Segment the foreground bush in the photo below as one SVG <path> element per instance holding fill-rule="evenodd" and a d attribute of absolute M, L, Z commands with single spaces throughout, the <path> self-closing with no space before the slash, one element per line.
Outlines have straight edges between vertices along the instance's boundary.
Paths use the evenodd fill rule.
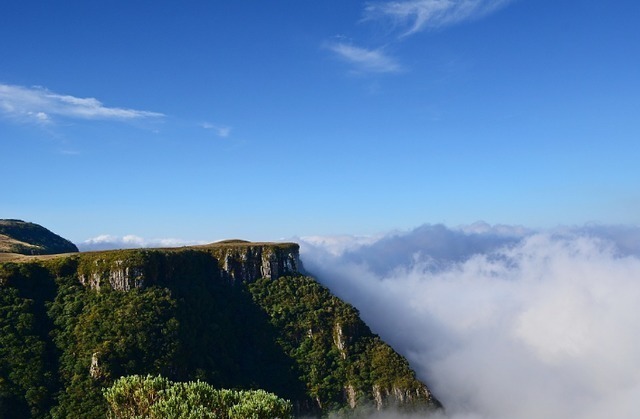
<path fill-rule="evenodd" d="M 103 391 L 109 407 L 108 417 L 116 419 L 168 418 L 185 419 L 208 418 L 223 419 L 258 419 L 291 418 L 291 403 L 263 390 L 240 391 L 217 389 L 204 382 L 172 382 L 162 377 L 132 375 L 120 378 L 109 388 Z"/>

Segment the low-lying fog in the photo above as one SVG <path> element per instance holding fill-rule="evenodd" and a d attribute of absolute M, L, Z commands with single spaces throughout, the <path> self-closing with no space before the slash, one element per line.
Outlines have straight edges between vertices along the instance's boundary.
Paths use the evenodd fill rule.
<path fill-rule="evenodd" d="M 519 227 L 479 224 L 453 229 L 438 225 L 425 225 L 414 230 L 375 237 L 301 237 L 301 256 L 306 268 L 337 295 L 356 306 L 372 329 L 408 358 L 420 377 L 444 404 L 448 418 L 485 418 L 489 419 L 546 418 L 596 419 L 637 417 L 640 403 L 640 228 L 592 226 L 538 232 Z"/>

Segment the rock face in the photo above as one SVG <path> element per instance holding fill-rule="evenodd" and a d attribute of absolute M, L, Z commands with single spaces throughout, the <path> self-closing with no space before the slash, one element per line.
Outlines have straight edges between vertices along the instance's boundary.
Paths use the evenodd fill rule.
<path fill-rule="evenodd" d="M 20 220 L 6 219 L 0 220 L 0 252 L 7 253 L 16 253 L 26 255 L 42 255 L 78 252 L 78 248 L 71 242 L 53 233 L 40 225 Z"/>
<path fill-rule="evenodd" d="M 251 282 L 260 278 L 276 279 L 283 276 L 301 274 L 301 266 L 299 258 L 299 246 L 294 243 L 285 243 L 277 245 L 269 244 L 254 244 L 248 243 L 239 243 L 211 245 L 210 250 L 220 263 L 223 275 L 233 279 L 245 282 Z"/>
<path fill-rule="evenodd" d="M 185 263 L 185 258 L 193 257 L 188 263 L 196 263 L 206 265 L 203 269 L 211 270 L 212 279 L 218 278 L 249 283 L 261 278 L 276 279 L 283 276 L 301 274 L 303 270 L 299 258 L 299 245 L 295 243 L 258 243 L 234 241 L 218 243 L 186 249 L 133 249 L 79 254 L 79 280 L 84 285 L 94 289 L 99 289 L 107 283 L 114 290 L 127 291 L 160 281 L 169 276 L 176 269 L 176 265 Z"/>
<path fill-rule="evenodd" d="M 380 410 L 387 406 L 400 406 L 418 402 L 421 400 L 435 400 L 425 385 L 424 385 L 417 389 L 410 389 L 398 387 L 393 387 L 390 389 L 382 389 L 378 386 L 373 386 L 373 393 L 376 409 Z"/>

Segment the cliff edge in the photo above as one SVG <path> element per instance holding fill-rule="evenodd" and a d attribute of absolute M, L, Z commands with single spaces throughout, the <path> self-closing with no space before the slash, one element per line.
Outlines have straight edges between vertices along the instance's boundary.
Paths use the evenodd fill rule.
<path fill-rule="evenodd" d="M 106 285 L 113 290 L 124 291 L 154 285 L 173 280 L 174 272 L 180 264 L 197 263 L 203 265 L 202 269 L 215 270 L 212 274 L 212 278 L 249 283 L 261 278 L 275 279 L 289 275 L 300 275 L 303 271 L 299 257 L 299 245 L 295 243 L 260 243 L 237 241 L 229 242 L 225 241 L 206 245 L 177 248 L 151 249 L 130 249 L 80 253 L 75 256 L 78 262 L 78 279 L 84 285 L 97 290 Z"/>

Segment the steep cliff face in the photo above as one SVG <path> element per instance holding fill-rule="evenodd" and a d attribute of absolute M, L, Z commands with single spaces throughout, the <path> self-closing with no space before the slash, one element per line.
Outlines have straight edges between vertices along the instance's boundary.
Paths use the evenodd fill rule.
<path fill-rule="evenodd" d="M 338 299 L 311 277 L 302 276 L 297 243 L 256 243 L 233 241 L 202 246 L 168 249 L 142 249 L 79 253 L 52 257 L 36 256 L 18 263 L 0 263 L 0 310 L 8 315 L 0 317 L 0 327 L 9 332 L 0 336 L 0 405 L 39 413 L 32 417 L 104 417 L 104 401 L 101 390 L 120 376 L 135 374 L 161 374 L 172 380 L 184 381 L 200 379 L 220 388 L 262 388 L 293 401 L 299 414 L 327 413 L 335 410 L 393 406 L 412 409 L 434 409 L 440 404 L 417 378 L 405 360 L 363 324 L 356 309 Z M 27 389 L 37 387 L 40 393 L 26 399 Z"/>
<path fill-rule="evenodd" d="M 184 259 L 191 257 L 199 264 L 206 264 L 217 267 L 212 274 L 212 280 L 225 279 L 247 283 L 263 278 L 275 279 L 288 275 L 297 275 L 303 272 L 299 258 L 299 246 L 295 243 L 257 243 L 238 241 L 232 241 L 179 249 L 137 249 L 82 253 L 77 256 L 79 263 L 79 279 L 82 284 L 93 289 L 99 289 L 107 283 L 113 290 L 126 291 L 170 279 L 179 264 L 189 263 Z"/>
<path fill-rule="evenodd" d="M 223 275 L 239 281 L 250 282 L 260 278 L 276 279 L 283 276 L 301 274 L 302 269 L 299 257 L 299 247 L 296 243 L 264 244 L 245 242 L 223 242 L 203 247 L 219 261 Z"/>

